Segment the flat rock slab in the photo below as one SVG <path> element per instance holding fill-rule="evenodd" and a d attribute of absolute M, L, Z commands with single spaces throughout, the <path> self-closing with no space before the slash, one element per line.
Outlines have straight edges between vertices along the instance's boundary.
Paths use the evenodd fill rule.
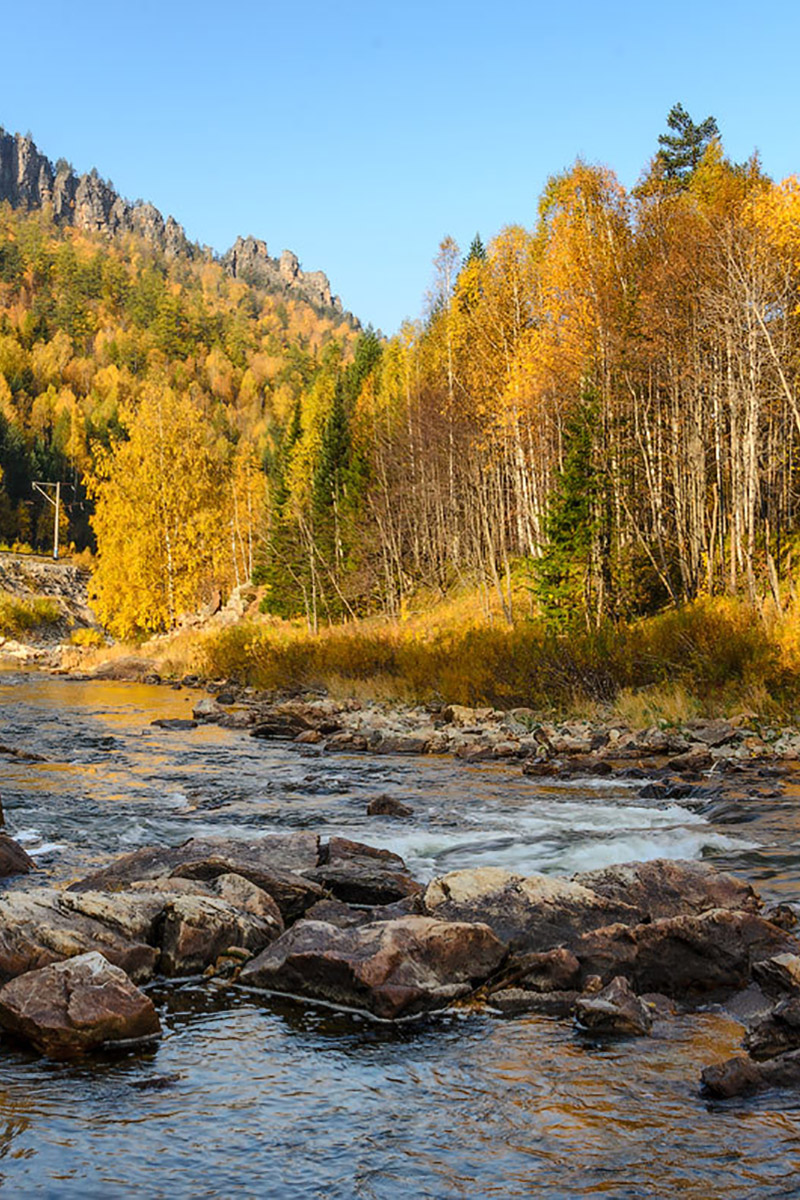
<path fill-rule="evenodd" d="M 158 1037 L 162 1029 L 152 1001 L 138 989 L 121 969 L 109 963 L 100 953 L 91 952 L 25 974 L 0 987 L 0 1023 L 5 1030 L 31 1043 L 43 1054 L 55 1059 L 69 1059 L 100 1047 Z"/>
<path fill-rule="evenodd" d="M 303 921 L 296 925 L 241 971 L 240 983 L 368 1011 L 378 1017 L 389 1020 L 445 1007 L 449 1002 L 466 995 L 498 968 L 505 957 L 505 947 L 486 925 L 444 922 L 425 917 L 408 917 L 345 930 L 321 921 Z"/>
<path fill-rule="evenodd" d="M 654 920 L 666 917 L 697 914 L 716 908 L 755 912 L 761 907 L 761 902 L 750 884 L 701 862 L 658 859 L 647 862 L 626 863 L 576 875 L 572 880 L 613 902 L 622 901 L 636 908 L 642 915 L 641 920 Z"/>
<path fill-rule="evenodd" d="M 452 872 L 433 881 L 425 892 L 425 907 L 429 914 L 443 920 L 487 923 L 504 943 L 517 953 L 545 951 L 560 945 L 570 945 L 586 931 L 622 921 L 636 924 L 641 918 L 639 909 L 621 900 L 605 898 L 578 883 L 555 877 L 538 875 L 523 878 L 498 868 L 480 868 Z"/>
<path fill-rule="evenodd" d="M 777 954 L 796 949 L 795 938 L 753 913 L 714 909 L 700 915 L 666 918 L 632 927 L 619 924 L 585 933 L 573 947 L 585 978 L 596 974 L 605 984 L 618 975 L 625 975 L 638 993 L 657 992 L 676 997 L 694 997 L 720 990 L 738 989 L 749 984 L 754 963 Z"/>

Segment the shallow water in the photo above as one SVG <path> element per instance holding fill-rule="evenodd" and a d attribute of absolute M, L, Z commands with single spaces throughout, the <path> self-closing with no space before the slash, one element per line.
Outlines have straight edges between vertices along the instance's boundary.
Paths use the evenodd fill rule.
<path fill-rule="evenodd" d="M 189 982 L 153 989 L 166 1034 L 156 1050 L 77 1065 L 54 1065 L 6 1045 L 0 1057 L 0 1185 L 7 1194 L 77 1196 L 439 1197 L 508 1196 L 718 1197 L 797 1196 L 800 1165 L 800 1099 L 783 1092 L 729 1105 L 710 1105 L 697 1095 L 698 1069 L 737 1050 L 742 1027 L 718 1010 L 658 1023 L 653 1038 L 600 1046 L 545 1018 L 503 1020 L 490 1015 L 444 1016 L 392 1027 L 315 1006 Z M 769 897 L 800 901 L 800 821 L 796 799 L 661 803 L 639 799 L 637 784 L 584 781 L 550 786 L 510 768 L 432 759 L 323 755 L 315 748 L 272 744 L 211 726 L 180 732 L 151 728 L 154 717 L 187 715 L 198 693 L 124 684 L 87 684 L 24 673 L 0 674 L 0 741 L 47 756 L 45 764 L 0 758 L 0 787 L 8 826 L 39 859 L 42 883 L 72 878 L 123 850 L 198 835 L 250 836 L 253 832 L 298 828 L 345 834 L 400 851 L 420 877 L 477 864 L 565 873 L 633 858 L 703 856 L 747 874 Z M 394 794 L 415 808 L 413 823 L 365 816 L 366 801 L 378 793 Z"/>

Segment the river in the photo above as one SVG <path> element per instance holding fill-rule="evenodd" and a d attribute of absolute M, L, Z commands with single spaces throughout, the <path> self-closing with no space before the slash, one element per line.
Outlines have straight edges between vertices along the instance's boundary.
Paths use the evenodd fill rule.
<path fill-rule="evenodd" d="M 600 1044 L 573 1032 L 567 1024 L 539 1017 L 503 1019 L 487 1014 L 437 1016 L 395 1027 L 308 1004 L 187 981 L 151 987 L 166 1034 L 155 1050 L 58 1065 L 3 1042 L 0 1058 L 0 1188 L 8 1195 L 75 1197 L 443 1198 L 458 1197 L 797 1197 L 800 1166 L 800 1099 L 777 1091 L 746 1101 L 710 1104 L 698 1095 L 699 1068 L 737 1051 L 743 1028 L 720 1008 L 656 1022 L 653 1038 Z M 422 880 L 456 867 L 486 865 L 563 874 L 636 858 L 701 856 L 748 876 L 768 899 L 800 902 L 800 809 L 796 787 L 775 799 L 708 800 L 666 804 L 637 798 L 642 782 L 583 781 L 554 785 L 521 776 L 519 769 L 441 759 L 326 755 L 315 748 L 265 742 L 210 725 L 184 731 L 153 728 L 152 719 L 188 715 L 197 692 L 130 684 L 91 683 L 8 670 L 0 675 L 0 741 L 45 756 L 44 763 L 0 757 L 0 788 L 8 827 L 43 868 L 23 884 L 67 882 L 123 851 L 200 835 L 242 836 L 297 827 L 338 833 L 398 851 Z M 367 800 L 384 792 L 414 806 L 412 822 L 365 816 Z"/>

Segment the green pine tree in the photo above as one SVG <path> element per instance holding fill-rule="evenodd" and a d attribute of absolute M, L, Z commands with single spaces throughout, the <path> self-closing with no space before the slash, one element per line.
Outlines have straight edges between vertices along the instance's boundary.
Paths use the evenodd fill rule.
<path fill-rule="evenodd" d="M 685 186 L 698 166 L 709 143 L 720 136 L 716 118 L 709 116 L 699 124 L 695 124 L 681 104 L 677 102 L 667 116 L 667 125 L 672 132 L 659 135 L 659 149 L 656 158 L 665 178 Z"/>

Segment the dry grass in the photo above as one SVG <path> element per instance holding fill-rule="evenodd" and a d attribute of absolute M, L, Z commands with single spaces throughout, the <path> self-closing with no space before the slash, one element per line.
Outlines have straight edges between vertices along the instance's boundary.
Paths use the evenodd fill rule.
<path fill-rule="evenodd" d="M 732 714 L 746 709 L 789 720 L 800 707 L 800 623 L 794 613 L 768 623 L 737 600 L 706 600 L 636 623 L 557 637 L 532 620 L 511 625 L 481 618 L 481 606 L 474 596 L 465 595 L 390 623 L 376 619 L 325 629 L 314 637 L 297 623 L 255 617 L 213 632 L 184 631 L 137 648 L 164 675 L 195 673 L 214 678 L 233 678 L 263 689 L 325 686 L 334 696 L 402 702 L 449 702 L 502 707 L 528 706 L 544 714 L 592 716 L 613 710 L 631 725 L 677 724 L 699 714 Z"/>
<path fill-rule="evenodd" d="M 34 597 L 26 599 L 3 591 L 0 595 L 0 636 L 13 638 L 17 638 L 45 626 L 57 624 L 62 618 L 62 613 L 57 601 L 44 597 Z"/>

